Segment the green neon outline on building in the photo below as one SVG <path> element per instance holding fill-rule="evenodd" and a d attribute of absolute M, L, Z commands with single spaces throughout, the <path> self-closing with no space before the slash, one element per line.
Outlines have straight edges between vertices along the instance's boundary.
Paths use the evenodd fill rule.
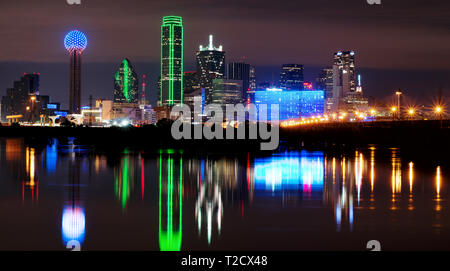
<path fill-rule="evenodd" d="M 183 76 L 184 56 L 183 52 L 184 42 L 184 31 L 182 21 L 182 17 L 178 16 L 165 16 L 162 23 L 161 28 L 161 78 L 160 99 L 160 103 L 164 105 L 164 104 L 171 105 L 175 104 L 176 96 L 176 92 L 179 91 L 180 103 L 184 102 L 183 101 Z M 177 77 L 175 74 L 175 60 L 176 58 L 174 54 L 175 48 L 175 27 L 180 27 L 181 31 L 181 46 L 180 73 Z M 163 42 L 164 38 L 164 28 L 168 28 L 169 35 L 168 42 L 169 49 L 168 52 L 169 53 L 167 61 L 168 61 L 168 67 L 167 76 L 164 76 L 163 72 L 164 60 L 164 46 Z M 166 99 L 163 93 L 165 81 L 168 81 L 168 92 Z M 181 78 L 179 83 L 181 89 L 177 90 L 175 85 L 176 77 Z M 168 80 L 163 79 L 168 76 Z"/>

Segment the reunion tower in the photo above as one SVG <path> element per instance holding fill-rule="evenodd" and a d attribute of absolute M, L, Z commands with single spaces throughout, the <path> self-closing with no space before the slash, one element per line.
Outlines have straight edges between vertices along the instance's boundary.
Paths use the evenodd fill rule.
<path fill-rule="evenodd" d="M 64 42 L 65 47 L 68 51 L 70 55 L 70 81 L 69 112 L 73 114 L 79 114 L 81 110 L 81 55 L 87 45 L 87 39 L 84 33 L 77 30 L 69 32 L 65 37 Z"/>

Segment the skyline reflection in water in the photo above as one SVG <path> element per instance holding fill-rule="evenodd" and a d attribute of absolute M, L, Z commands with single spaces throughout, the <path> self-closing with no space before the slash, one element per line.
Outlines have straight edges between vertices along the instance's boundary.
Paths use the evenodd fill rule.
<path fill-rule="evenodd" d="M 192 156 L 177 150 L 162 150 L 157 154 L 148 154 L 126 150 L 120 154 L 97 154 L 87 147 L 75 145 L 73 138 L 63 142 L 55 140 L 43 147 L 26 145 L 21 138 L 0 139 L 0 170 L 2 178 L 0 185 L 1 214 L 9 219 L 0 226 L 1 238 L 0 249 L 53 249 L 64 250 L 80 246 L 81 250 L 111 249 L 166 250 L 250 249 L 283 250 L 349 249 L 364 250 L 366 241 L 374 239 L 380 240 L 387 249 L 450 249 L 450 225 L 445 174 L 447 169 L 438 164 L 432 168 L 423 167 L 420 162 L 403 158 L 400 149 L 379 149 L 375 147 L 355 150 L 351 153 L 328 153 L 324 151 L 289 151 L 266 156 L 255 156 L 249 153 L 238 155 L 226 155 Z"/>

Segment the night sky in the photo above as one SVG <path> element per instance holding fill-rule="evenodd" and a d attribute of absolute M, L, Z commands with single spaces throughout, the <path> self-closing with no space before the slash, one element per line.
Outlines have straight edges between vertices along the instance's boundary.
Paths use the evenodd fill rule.
<path fill-rule="evenodd" d="M 180 15 L 184 19 L 185 70 L 195 69 L 195 52 L 200 44 L 207 44 L 209 34 L 215 34 L 215 44 L 224 46 L 227 62 L 243 59 L 256 67 L 258 81 L 277 80 L 281 63 L 297 63 L 305 65 L 305 75 L 307 80 L 313 81 L 321 67 L 332 64 L 333 53 L 339 50 L 354 50 L 356 54 L 357 73 L 362 74 L 365 95 L 388 100 L 394 89 L 401 88 L 412 101 L 422 98 L 426 103 L 436 96 L 438 88 L 442 88 L 445 96 L 450 96 L 450 0 L 381 0 L 383 5 L 370 5 L 364 0 L 258 0 L 223 0 L 81 0 L 81 5 L 68 5 L 65 0 L 1 0 L 0 17 L 1 31 L 0 56 L 0 94 L 4 95 L 6 89 L 25 72 L 41 72 L 41 94 L 51 95 L 53 100 L 61 102 L 65 107 L 68 101 L 69 59 L 63 45 L 64 34 L 75 28 L 85 32 L 88 38 L 88 46 L 83 56 L 83 104 L 87 104 L 89 94 L 102 98 L 112 98 L 113 88 L 113 75 L 123 58 L 129 58 L 139 74 L 150 74 L 150 88 L 147 93 L 152 101 L 156 101 L 156 79 L 159 74 L 160 42 L 160 27 L 162 17 L 166 15 Z"/>

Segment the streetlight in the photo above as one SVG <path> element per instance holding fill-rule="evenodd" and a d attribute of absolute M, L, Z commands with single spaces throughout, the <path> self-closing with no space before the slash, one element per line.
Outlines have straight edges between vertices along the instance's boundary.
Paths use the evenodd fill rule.
<path fill-rule="evenodd" d="M 440 126 L 442 129 L 442 113 L 443 109 L 439 104 L 438 106 L 436 106 L 434 111 L 436 111 L 434 112 L 438 115 L 440 122 Z"/>
<path fill-rule="evenodd" d="M 408 113 L 411 119 L 412 119 L 415 113 L 415 109 L 413 108 L 409 108 Z"/>
<path fill-rule="evenodd" d="M 375 119 L 375 117 L 376 111 L 373 107 L 371 110 L 370 108 L 370 113 L 372 116 L 372 123 Z"/>
<path fill-rule="evenodd" d="M 393 120 L 395 119 L 395 112 L 397 111 L 397 107 L 393 106 L 392 108 L 391 106 L 391 109 Z"/>
<path fill-rule="evenodd" d="M 401 108 L 400 101 L 400 97 L 403 93 L 399 90 L 394 93 L 397 95 L 397 106 L 399 110 L 398 117 L 400 120 L 401 116 Z"/>
<path fill-rule="evenodd" d="M 440 106 L 436 106 L 435 108 L 435 112 L 440 115 L 442 111 L 442 107 Z"/>

